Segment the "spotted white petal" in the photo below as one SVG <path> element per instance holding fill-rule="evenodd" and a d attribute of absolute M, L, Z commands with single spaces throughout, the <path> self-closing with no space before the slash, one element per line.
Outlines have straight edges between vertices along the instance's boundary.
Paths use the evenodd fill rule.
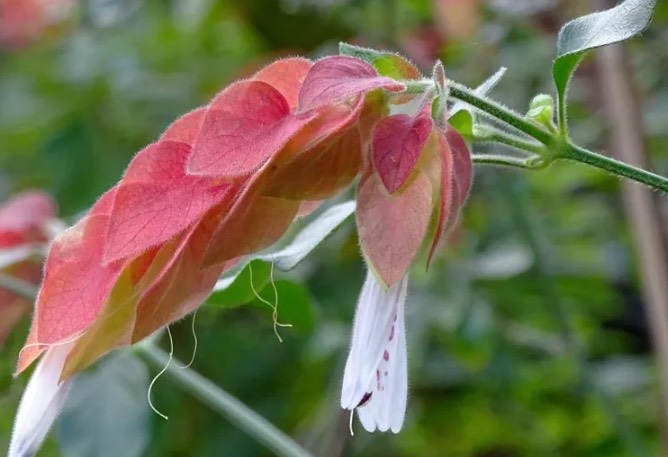
<path fill-rule="evenodd" d="M 351 346 L 345 369 L 341 399 L 341 407 L 351 410 L 357 409 L 361 423 L 367 431 L 384 431 L 391 430 L 396 433 L 402 428 L 406 408 L 407 396 L 407 370 L 404 310 L 407 291 L 407 277 L 386 291 L 369 272 L 361 293 L 354 322 Z"/>
<path fill-rule="evenodd" d="M 59 381 L 65 360 L 74 343 L 51 347 L 45 353 L 34 372 L 24 392 L 16 417 L 9 450 L 8 457 L 31 457 L 35 455 L 41 446 L 49 430 L 63 407 L 72 382 L 72 378 L 63 382 Z"/>

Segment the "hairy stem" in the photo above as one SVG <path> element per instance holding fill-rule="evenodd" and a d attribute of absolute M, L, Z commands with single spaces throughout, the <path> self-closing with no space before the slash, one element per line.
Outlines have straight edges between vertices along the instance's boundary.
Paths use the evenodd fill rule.
<path fill-rule="evenodd" d="M 473 163 L 484 165 L 489 165 L 504 166 L 523 169 L 531 169 L 535 168 L 530 163 L 530 159 L 492 154 L 473 154 L 472 159 Z"/>
<path fill-rule="evenodd" d="M 476 126 L 473 130 L 473 134 L 472 141 L 475 143 L 496 143 L 501 144 L 520 150 L 541 156 L 546 154 L 546 147 L 538 143 L 526 140 L 515 135 L 512 135 L 492 127 L 487 126 L 481 127 Z"/>
<path fill-rule="evenodd" d="M 475 107 L 488 116 L 501 121 L 518 130 L 534 138 L 545 145 L 549 145 L 553 143 L 554 139 L 553 135 L 541 126 L 518 113 L 494 101 L 478 95 L 471 89 L 457 83 L 451 82 L 449 86 L 451 97 L 457 99 Z"/>
<path fill-rule="evenodd" d="M 566 147 L 566 150 L 562 156 L 564 158 L 584 163 L 609 172 L 615 175 L 625 177 L 664 192 L 668 192 L 668 179 L 657 174 L 633 166 L 609 157 L 599 154 L 569 143 Z"/>

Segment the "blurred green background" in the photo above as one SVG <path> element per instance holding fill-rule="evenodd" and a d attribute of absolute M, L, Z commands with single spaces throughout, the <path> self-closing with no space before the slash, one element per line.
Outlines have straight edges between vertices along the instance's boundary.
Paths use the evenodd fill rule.
<path fill-rule="evenodd" d="M 429 272 L 414 270 L 407 311 L 410 392 L 406 423 L 400 435 L 348 433 L 348 415 L 338 408 L 338 397 L 354 308 L 364 275 L 352 220 L 343 226 L 290 275 L 281 275 L 279 319 L 295 327 L 281 329 L 282 345 L 272 331 L 271 310 L 250 296 L 243 300 L 258 306 L 227 307 L 213 299 L 199 311 L 196 327 L 199 343 L 194 368 L 256 410 L 319 457 L 357 456 L 492 457 L 549 456 L 661 456 L 660 384 L 652 352 L 631 231 L 621 200 L 619 181 L 581 165 L 558 163 L 547 170 L 527 173 L 478 166 L 471 198 L 458 225 Z M 220 89 L 281 55 L 304 55 L 314 57 L 337 53 L 338 41 L 398 50 L 429 72 L 435 58 L 442 58 L 450 78 L 474 87 L 503 65 L 509 71 L 491 95 L 523 112 L 536 92 L 552 93 L 550 65 L 554 56 L 556 33 L 564 22 L 595 7 L 579 0 L 142 0 L 58 0 L 69 12 L 27 37 L 0 32 L 0 178 L 0 201 L 26 188 L 42 188 L 56 197 L 63 219 L 70 221 L 117 181 L 133 154 L 158 136 L 173 119 L 206 102 Z M 157 371 L 129 352 L 111 358 L 89 372 L 40 456 L 267 456 L 271 453 L 164 376 L 155 384 L 154 403 L 169 421 L 147 410 L 146 385 Z M 659 1 L 659 12 L 649 31 L 629 45 L 635 91 L 642 100 L 644 125 L 654 169 L 668 175 L 668 47 L 668 4 Z M 581 143 L 605 150 L 610 128 L 604 115 L 601 74 L 594 59 L 588 59 L 579 72 L 572 91 L 572 135 Z M 0 350 L 0 450 L 7 447 L 13 417 L 26 377 L 11 380 L 12 366 L 27 332 L 27 319 Z M 176 355 L 189 361 L 193 344 L 189 319 L 173 327 Z"/>

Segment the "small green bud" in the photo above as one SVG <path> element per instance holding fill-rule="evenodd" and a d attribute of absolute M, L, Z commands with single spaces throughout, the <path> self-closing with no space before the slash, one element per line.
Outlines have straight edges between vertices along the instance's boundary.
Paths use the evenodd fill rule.
<path fill-rule="evenodd" d="M 533 98 L 530 104 L 529 110 L 527 113 L 528 117 L 545 126 L 552 130 L 555 128 L 554 120 L 555 103 L 552 97 L 546 94 L 539 94 Z"/>

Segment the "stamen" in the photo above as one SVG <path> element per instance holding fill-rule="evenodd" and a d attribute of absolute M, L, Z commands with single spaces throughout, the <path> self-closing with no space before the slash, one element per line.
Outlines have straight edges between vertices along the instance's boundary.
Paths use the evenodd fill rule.
<path fill-rule="evenodd" d="M 272 285 L 274 293 L 274 303 L 272 303 L 260 296 L 254 286 L 253 281 L 252 262 L 248 264 L 249 270 L 250 285 L 254 294 L 258 300 L 272 308 L 273 328 L 276 336 L 281 344 L 283 341 L 278 331 L 277 327 L 292 327 L 292 324 L 284 324 L 278 322 L 278 291 L 273 277 L 274 269 L 274 264 L 271 262 L 270 277 L 270 281 Z"/>
<path fill-rule="evenodd" d="M 191 330 L 194 340 L 194 345 L 191 359 L 189 363 L 183 366 L 175 364 L 178 368 L 182 369 L 186 369 L 192 366 L 195 360 L 198 347 L 198 340 L 195 327 L 197 313 L 197 309 L 193 314 L 191 325 Z"/>
<path fill-rule="evenodd" d="M 169 326 L 166 327 L 170 343 L 170 349 L 168 361 L 162 370 L 155 376 L 150 384 L 148 389 L 147 396 L 148 403 L 152 410 L 159 416 L 166 420 L 169 420 L 169 417 L 157 410 L 152 401 L 151 395 L 153 387 L 157 380 L 166 372 L 173 360 L 174 346 L 172 334 Z"/>

